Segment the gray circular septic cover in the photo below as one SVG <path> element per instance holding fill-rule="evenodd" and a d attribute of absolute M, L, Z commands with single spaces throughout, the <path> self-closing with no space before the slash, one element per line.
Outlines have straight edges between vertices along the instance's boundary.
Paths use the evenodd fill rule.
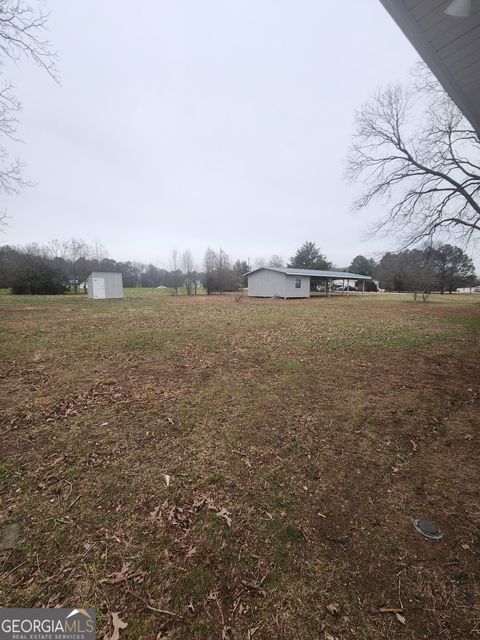
<path fill-rule="evenodd" d="M 439 540 L 443 538 L 443 534 L 435 524 L 427 520 L 423 519 L 416 519 L 413 523 L 414 529 L 427 538 L 435 540 Z"/>

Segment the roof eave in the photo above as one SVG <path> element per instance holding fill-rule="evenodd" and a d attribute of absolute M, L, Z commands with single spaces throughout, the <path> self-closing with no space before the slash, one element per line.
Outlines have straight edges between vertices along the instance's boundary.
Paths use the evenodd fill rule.
<path fill-rule="evenodd" d="M 407 7 L 402 0 L 380 0 L 384 7 L 428 66 L 443 87 L 480 137 L 480 116 L 474 106 L 460 89 L 452 76 L 445 67 L 441 59 L 426 38 L 423 32 L 413 18 Z"/>
<path fill-rule="evenodd" d="M 347 272 L 320 270 L 315 270 L 288 268 L 259 267 L 245 274 L 244 277 L 251 275 L 261 270 L 267 270 L 283 274 L 287 276 L 292 276 L 315 277 L 336 280 L 336 279 L 359 280 L 372 280 L 371 276 L 369 276 Z M 310 271 L 317 271 L 317 273 L 307 273 Z"/>
<path fill-rule="evenodd" d="M 245 277 L 254 273 L 258 271 L 263 269 L 276 272 L 282 272 L 283 274 L 284 270 L 282 269 L 281 269 L 270 267 L 265 267 L 261 266 L 263 267 L 258 267 L 242 275 Z"/>

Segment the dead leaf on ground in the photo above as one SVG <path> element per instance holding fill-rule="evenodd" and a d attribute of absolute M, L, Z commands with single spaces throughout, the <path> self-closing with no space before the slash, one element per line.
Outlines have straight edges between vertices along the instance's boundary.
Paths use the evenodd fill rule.
<path fill-rule="evenodd" d="M 232 527 L 231 526 L 232 521 L 230 516 L 230 512 L 225 509 L 226 508 L 222 508 L 222 509 L 218 511 L 216 515 L 221 518 L 224 519 L 228 527 Z"/>
<path fill-rule="evenodd" d="M 143 575 L 142 571 L 131 572 L 131 562 L 124 562 L 120 571 L 115 572 L 108 575 L 107 577 L 100 580 L 99 583 L 110 584 L 117 584 L 125 580 L 128 580 Z"/>
<path fill-rule="evenodd" d="M 132 563 L 124 562 L 120 571 L 111 573 L 107 577 L 100 580 L 99 583 L 115 584 L 122 581 L 126 579 Z"/>
<path fill-rule="evenodd" d="M 406 624 L 406 620 L 404 616 L 397 612 L 395 615 L 396 619 L 402 624 L 404 625 Z"/>
<path fill-rule="evenodd" d="M 128 626 L 129 624 L 120 619 L 118 612 L 111 612 L 111 621 L 113 629 L 111 635 L 108 634 L 108 631 L 104 636 L 104 640 L 119 640 L 120 636 L 120 631 Z"/>
<path fill-rule="evenodd" d="M 328 605 L 327 606 L 326 608 L 329 613 L 333 615 L 338 615 L 340 612 L 340 606 L 337 604 L 339 603 L 332 603 Z"/>
<path fill-rule="evenodd" d="M 161 506 L 159 506 L 150 512 L 149 516 L 150 520 L 154 521 L 161 516 Z"/>

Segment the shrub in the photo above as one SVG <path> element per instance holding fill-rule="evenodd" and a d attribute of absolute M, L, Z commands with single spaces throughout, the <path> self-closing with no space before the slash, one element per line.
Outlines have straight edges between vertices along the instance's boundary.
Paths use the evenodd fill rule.
<path fill-rule="evenodd" d="M 364 290 L 367 292 L 374 292 L 378 291 L 376 283 L 372 280 L 366 280 L 365 283 Z M 360 280 L 357 284 L 357 288 L 361 290 L 362 288 L 362 284 Z"/>
<path fill-rule="evenodd" d="M 69 288 L 69 284 L 65 275 L 57 271 L 43 261 L 38 260 L 33 262 L 26 263 L 17 273 L 12 280 L 11 291 L 12 294 L 34 295 L 57 294 L 63 294 L 67 292 Z"/>

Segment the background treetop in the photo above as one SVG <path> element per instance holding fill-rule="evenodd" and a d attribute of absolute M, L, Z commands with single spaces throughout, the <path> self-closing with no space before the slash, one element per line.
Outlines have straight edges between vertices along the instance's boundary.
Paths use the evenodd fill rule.
<path fill-rule="evenodd" d="M 314 242 L 307 241 L 298 249 L 294 256 L 291 257 L 288 266 L 291 267 L 309 269 L 328 270 L 332 268 L 332 263 L 328 260 L 326 256 L 322 254 L 319 248 L 317 248 Z"/>
<path fill-rule="evenodd" d="M 347 269 L 347 271 L 361 275 L 365 275 L 372 276 L 375 270 L 376 264 L 375 260 L 369 259 L 362 255 L 357 255 L 352 261 L 350 265 Z"/>

